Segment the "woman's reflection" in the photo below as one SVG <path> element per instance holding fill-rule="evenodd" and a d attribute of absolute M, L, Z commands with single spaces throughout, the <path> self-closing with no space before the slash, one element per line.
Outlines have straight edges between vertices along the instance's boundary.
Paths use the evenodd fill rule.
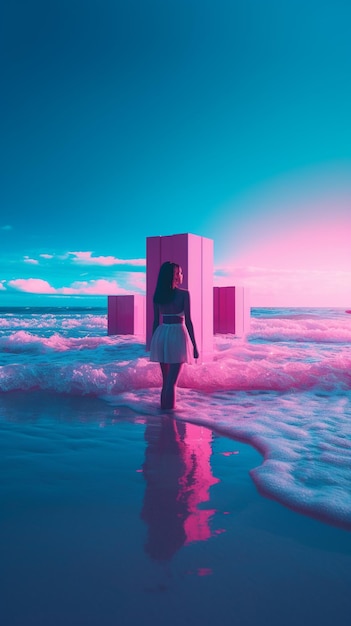
<path fill-rule="evenodd" d="M 209 429 L 177 421 L 168 416 L 149 421 L 144 432 L 147 443 L 143 472 L 146 483 L 145 495 L 141 516 L 148 526 L 148 535 L 145 547 L 146 553 L 153 559 L 160 561 L 168 561 L 185 543 L 208 539 L 211 535 L 209 520 L 215 511 L 210 509 L 198 509 L 199 503 L 209 502 L 209 487 L 219 481 L 213 477 L 210 464 L 212 433 Z"/>

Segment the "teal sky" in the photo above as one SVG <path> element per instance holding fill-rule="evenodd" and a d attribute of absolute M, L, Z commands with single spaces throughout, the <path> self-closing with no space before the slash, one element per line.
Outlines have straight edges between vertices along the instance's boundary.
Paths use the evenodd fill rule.
<path fill-rule="evenodd" d="M 6 303 L 35 284 L 37 291 L 76 289 L 76 293 L 101 293 L 107 280 L 115 290 L 142 288 L 142 267 L 134 260 L 145 258 L 145 237 L 188 232 L 215 239 L 215 265 L 230 285 L 240 276 L 254 291 L 255 304 L 259 304 L 260 294 L 271 292 L 273 306 L 281 302 L 274 297 L 274 280 L 267 270 L 292 273 L 295 258 L 300 258 L 295 269 L 300 272 L 328 272 L 330 286 L 340 279 L 339 306 L 351 301 L 350 284 L 351 261 L 344 233 L 351 228 L 351 3 L 347 0 L 216 0 L 132 0 L 125 2 L 106 0 L 14 0 L 1 6 L 2 102 L 0 212 L 0 298 Z M 299 247 L 298 231 L 305 233 L 310 232 L 309 244 L 316 253 L 307 255 Z M 260 285 L 252 280 L 252 266 L 266 270 Z M 281 295 L 289 290 L 289 280 L 281 274 Z M 106 264 L 102 257 L 111 257 L 131 263 Z M 92 253 L 88 263 L 74 253 Z M 330 295 L 330 305 L 337 301 L 334 290 Z M 327 235 L 333 227 L 332 242 Z"/>

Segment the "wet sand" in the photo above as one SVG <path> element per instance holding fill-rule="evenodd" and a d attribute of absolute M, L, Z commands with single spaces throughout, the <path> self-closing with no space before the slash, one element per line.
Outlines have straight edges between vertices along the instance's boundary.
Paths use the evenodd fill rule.
<path fill-rule="evenodd" d="M 217 435 L 205 428 L 176 421 L 170 417 L 119 415 L 100 401 L 92 399 L 54 399 L 40 393 L 27 404 L 25 394 L 14 394 L 0 401 L 0 465 L 1 527 L 0 550 L 1 626 L 112 626 L 145 624 L 164 625 L 219 623 L 223 626 L 284 625 L 306 623 L 324 626 L 345 622 L 351 612 L 351 533 L 299 514 L 259 495 L 248 472 L 261 463 L 261 455 L 249 446 Z"/>

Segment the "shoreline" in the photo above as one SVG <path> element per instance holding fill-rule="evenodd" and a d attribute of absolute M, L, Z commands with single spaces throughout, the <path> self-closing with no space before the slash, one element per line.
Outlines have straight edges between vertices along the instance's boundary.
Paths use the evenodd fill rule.
<path fill-rule="evenodd" d="M 115 409 L 91 398 L 62 398 L 51 404 L 39 394 L 35 402 L 24 395 L 13 404 L 13 414 L 1 419 L 0 468 L 7 481 L 2 483 L 1 496 L 3 503 L 1 546 L 3 557 L 0 572 L 5 599 L 4 626 L 62 626 L 115 626 L 116 620 L 132 626 L 142 623 L 146 615 L 156 625 L 178 625 L 186 619 L 196 626 L 216 619 L 226 626 L 236 623 L 246 626 L 296 624 L 297 620 L 325 626 L 342 620 L 351 610 L 351 599 L 348 591 L 351 581 L 351 534 L 293 511 L 259 494 L 249 474 L 261 461 L 261 455 L 249 445 L 218 434 L 205 427 L 174 420 L 139 414 L 122 417 Z"/>

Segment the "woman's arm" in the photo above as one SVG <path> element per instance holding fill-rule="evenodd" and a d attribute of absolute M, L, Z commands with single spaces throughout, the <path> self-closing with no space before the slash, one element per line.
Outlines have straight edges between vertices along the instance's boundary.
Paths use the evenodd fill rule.
<path fill-rule="evenodd" d="M 185 324 L 187 329 L 194 348 L 194 358 L 197 359 L 199 355 L 196 343 L 193 326 L 191 318 L 190 309 L 190 295 L 188 291 L 184 290 L 184 304 Z"/>
<path fill-rule="evenodd" d="M 154 333 L 156 329 L 159 325 L 159 316 L 160 314 L 159 309 L 159 305 L 155 303 L 154 304 L 154 318 L 152 334 L 154 334 Z"/>

